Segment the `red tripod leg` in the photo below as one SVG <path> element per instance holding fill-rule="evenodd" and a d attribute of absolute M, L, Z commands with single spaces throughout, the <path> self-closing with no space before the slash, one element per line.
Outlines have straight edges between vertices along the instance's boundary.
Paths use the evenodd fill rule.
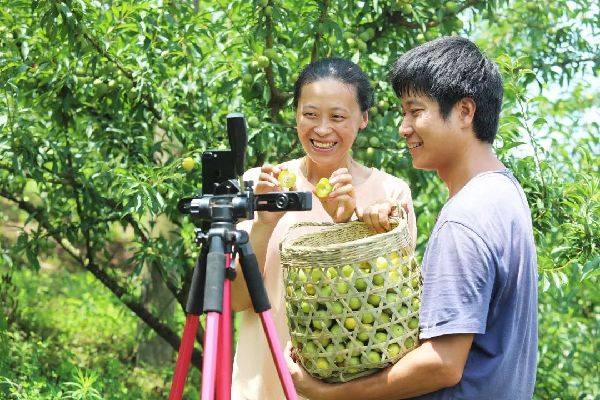
<path fill-rule="evenodd" d="M 213 400 L 215 393 L 216 371 L 217 360 L 219 327 L 221 314 L 217 312 L 208 312 L 206 319 L 206 328 L 205 335 L 202 374 L 201 399 L 204 400 Z"/>
<path fill-rule="evenodd" d="M 296 400 L 298 399 L 290 372 L 285 361 L 284 356 L 283 349 L 279 341 L 278 336 L 272 316 L 269 310 L 259 313 L 263 327 L 263 329 L 266 335 L 271 353 L 276 366 L 283 390 L 287 400 Z"/>
<path fill-rule="evenodd" d="M 261 274 L 258 268 L 258 263 L 249 243 L 241 239 L 237 247 L 240 255 L 240 262 L 254 309 L 260 316 L 263 327 L 277 370 L 285 395 L 288 400 L 297 400 L 297 396 L 291 376 L 285 361 L 283 351 L 270 311 L 271 307 Z"/>
<path fill-rule="evenodd" d="M 231 281 L 225 278 L 223 290 L 223 312 L 220 319 L 220 326 L 219 330 L 220 334 L 218 339 L 219 357 L 217 361 L 217 369 L 218 373 L 216 399 L 219 400 L 231 400 L 232 368 L 232 333 L 233 331 L 231 313 Z M 226 264 L 228 268 L 231 261 L 231 255 L 226 253 Z"/>
<path fill-rule="evenodd" d="M 170 391 L 169 400 L 181 400 L 183 392 L 193 349 L 200 316 L 196 315 L 188 314 L 186 321 L 180 346 L 175 370 Z"/>

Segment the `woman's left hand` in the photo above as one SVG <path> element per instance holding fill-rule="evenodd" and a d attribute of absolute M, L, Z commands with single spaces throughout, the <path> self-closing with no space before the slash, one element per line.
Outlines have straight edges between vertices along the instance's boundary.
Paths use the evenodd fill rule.
<path fill-rule="evenodd" d="M 326 198 L 319 198 L 324 208 L 336 223 L 341 222 L 347 222 L 351 219 L 356 207 L 356 201 L 354 188 L 352 184 L 352 177 L 347 168 L 340 168 L 332 173 L 329 182 L 333 189 L 331 193 Z"/>
<path fill-rule="evenodd" d="M 385 202 L 372 204 L 364 209 L 358 209 L 356 213 L 359 221 L 363 221 L 373 230 L 378 233 L 383 233 L 391 230 L 390 217 L 396 217 L 400 216 L 398 208 L 398 202 L 387 201 Z M 406 214 L 408 214 L 408 203 L 402 203 L 401 206 Z"/>

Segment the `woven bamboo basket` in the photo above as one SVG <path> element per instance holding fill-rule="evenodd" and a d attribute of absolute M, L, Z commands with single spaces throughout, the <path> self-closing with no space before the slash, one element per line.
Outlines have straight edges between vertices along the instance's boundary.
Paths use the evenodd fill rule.
<path fill-rule="evenodd" d="M 373 373 L 394 363 L 418 345 L 418 317 L 422 280 L 413 252 L 405 216 L 392 220 L 392 231 L 376 235 L 364 222 L 352 222 L 340 224 L 326 223 L 302 223 L 291 226 L 280 242 L 281 263 L 283 267 L 287 319 L 292 341 L 302 365 L 313 376 L 329 382 L 343 382 Z M 298 228 L 311 228 L 314 232 L 302 234 L 294 239 L 288 238 Z"/>

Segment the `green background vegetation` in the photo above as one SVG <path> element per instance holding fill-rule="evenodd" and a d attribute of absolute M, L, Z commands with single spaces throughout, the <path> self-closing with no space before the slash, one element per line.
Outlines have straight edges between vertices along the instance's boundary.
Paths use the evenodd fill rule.
<path fill-rule="evenodd" d="M 496 149 L 524 186 L 532 209 L 539 264 L 540 300 L 540 356 L 535 398 L 540 399 L 596 399 L 600 395 L 598 363 L 599 310 L 599 165 L 598 76 L 600 72 L 599 9 L 595 2 L 578 0 L 450 1 L 370 1 L 214 0 L 197 1 L 6 0 L 0 10 L 0 399 L 159 399 L 167 396 L 184 317 L 182 310 L 198 249 L 193 242 L 193 224 L 176 210 L 177 199 L 199 192 L 201 169 L 186 172 L 180 167 L 183 157 L 199 159 L 203 150 L 227 147 L 224 116 L 231 111 L 245 112 L 249 126 L 248 167 L 301 156 L 290 102 L 293 83 L 301 67 L 315 58 L 333 55 L 354 59 L 370 75 L 376 90 L 376 105 L 370 111 L 370 125 L 358 138 L 352 151 L 356 159 L 406 179 L 412 187 L 419 227 L 418 252 L 422 254 L 429 233 L 448 192 L 434 173 L 414 170 L 397 131 L 400 115 L 386 75 L 390 65 L 398 55 L 422 42 L 442 35 L 461 34 L 473 39 L 500 65 L 505 81 L 505 102 Z M 161 362 L 143 361 L 141 347 L 160 336 L 168 352 Z M 192 370 L 186 398 L 198 398 L 199 371 Z"/>

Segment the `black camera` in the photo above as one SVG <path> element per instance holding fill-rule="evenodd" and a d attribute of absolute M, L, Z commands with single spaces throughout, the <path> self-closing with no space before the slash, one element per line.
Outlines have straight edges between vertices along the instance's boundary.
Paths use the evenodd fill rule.
<path fill-rule="evenodd" d="M 197 197 L 181 199 L 178 203 L 179 210 L 191 216 L 195 223 L 196 242 L 202 246 L 191 280 L 186 306 L 187 316 L 169 398 L 181 399 L 187 373 L 187 366 L 193 353 L 194 341 L 201 313 L 206 313 L 203 362 L 202 369 L 202 398 L 210 396 L 216 391 L 219 398 L 229 397 L 229 391 L 216 384 L 218 373 L 222 377 L 231 377 L 231 359 L 221 358 L 222 363 L 217 363 L 217 351 L 221 350 L 231 357 L 231 341 L 233 336 L 231 316 L 231 281 L 236 278 L 237 264 L 241 266 L 245 283 L 255 312 L 259 314 L 280 376 L 288 399 L 296 399 L 294 388 L 289 370 L 285 376 L 283 350 L 275 334 L 276 328 L 269 311 L 271 307 L 256 257 L 253 251 L 247 231 L 235 228 L 239 219 L 252 219 L 255 211 L 304 211 L 312 209 L 312 194 L 308 192 L 278 192 L 254 195 L 252 182 L 240 179 L 244 169 L 244 161 L 247 142 L 244 115 L 236 113 L 227 116 L 227 128 L 231 151 L 205 151 L 202 156 L 202 193 Z M 226 379 L 221 379 L 221 383 L 227 383 Z"/>
<path fill-rule="evenodd" d="M 240 113 L 227 114 L 227 132 L 231 150 L 209 150 L 202 153 L 202 191 L 200 196 L 181 199 L 178 204 L 179 211 L 203 222 L 208 222 L 214 219 L 214 206 L 231 208 L 231 215 L 235 222 L 245 219 L 252 219 L 255 211 L 306 211 L 312 209 L 312 194 L 308 192 L 276 192 L 257 195 L 253 194 L 253 181 L 243 181 L 240 187 L 240 178 L 244 171 L 245 155 L 247 144 L 247 137 L 244 116 Z"/>

